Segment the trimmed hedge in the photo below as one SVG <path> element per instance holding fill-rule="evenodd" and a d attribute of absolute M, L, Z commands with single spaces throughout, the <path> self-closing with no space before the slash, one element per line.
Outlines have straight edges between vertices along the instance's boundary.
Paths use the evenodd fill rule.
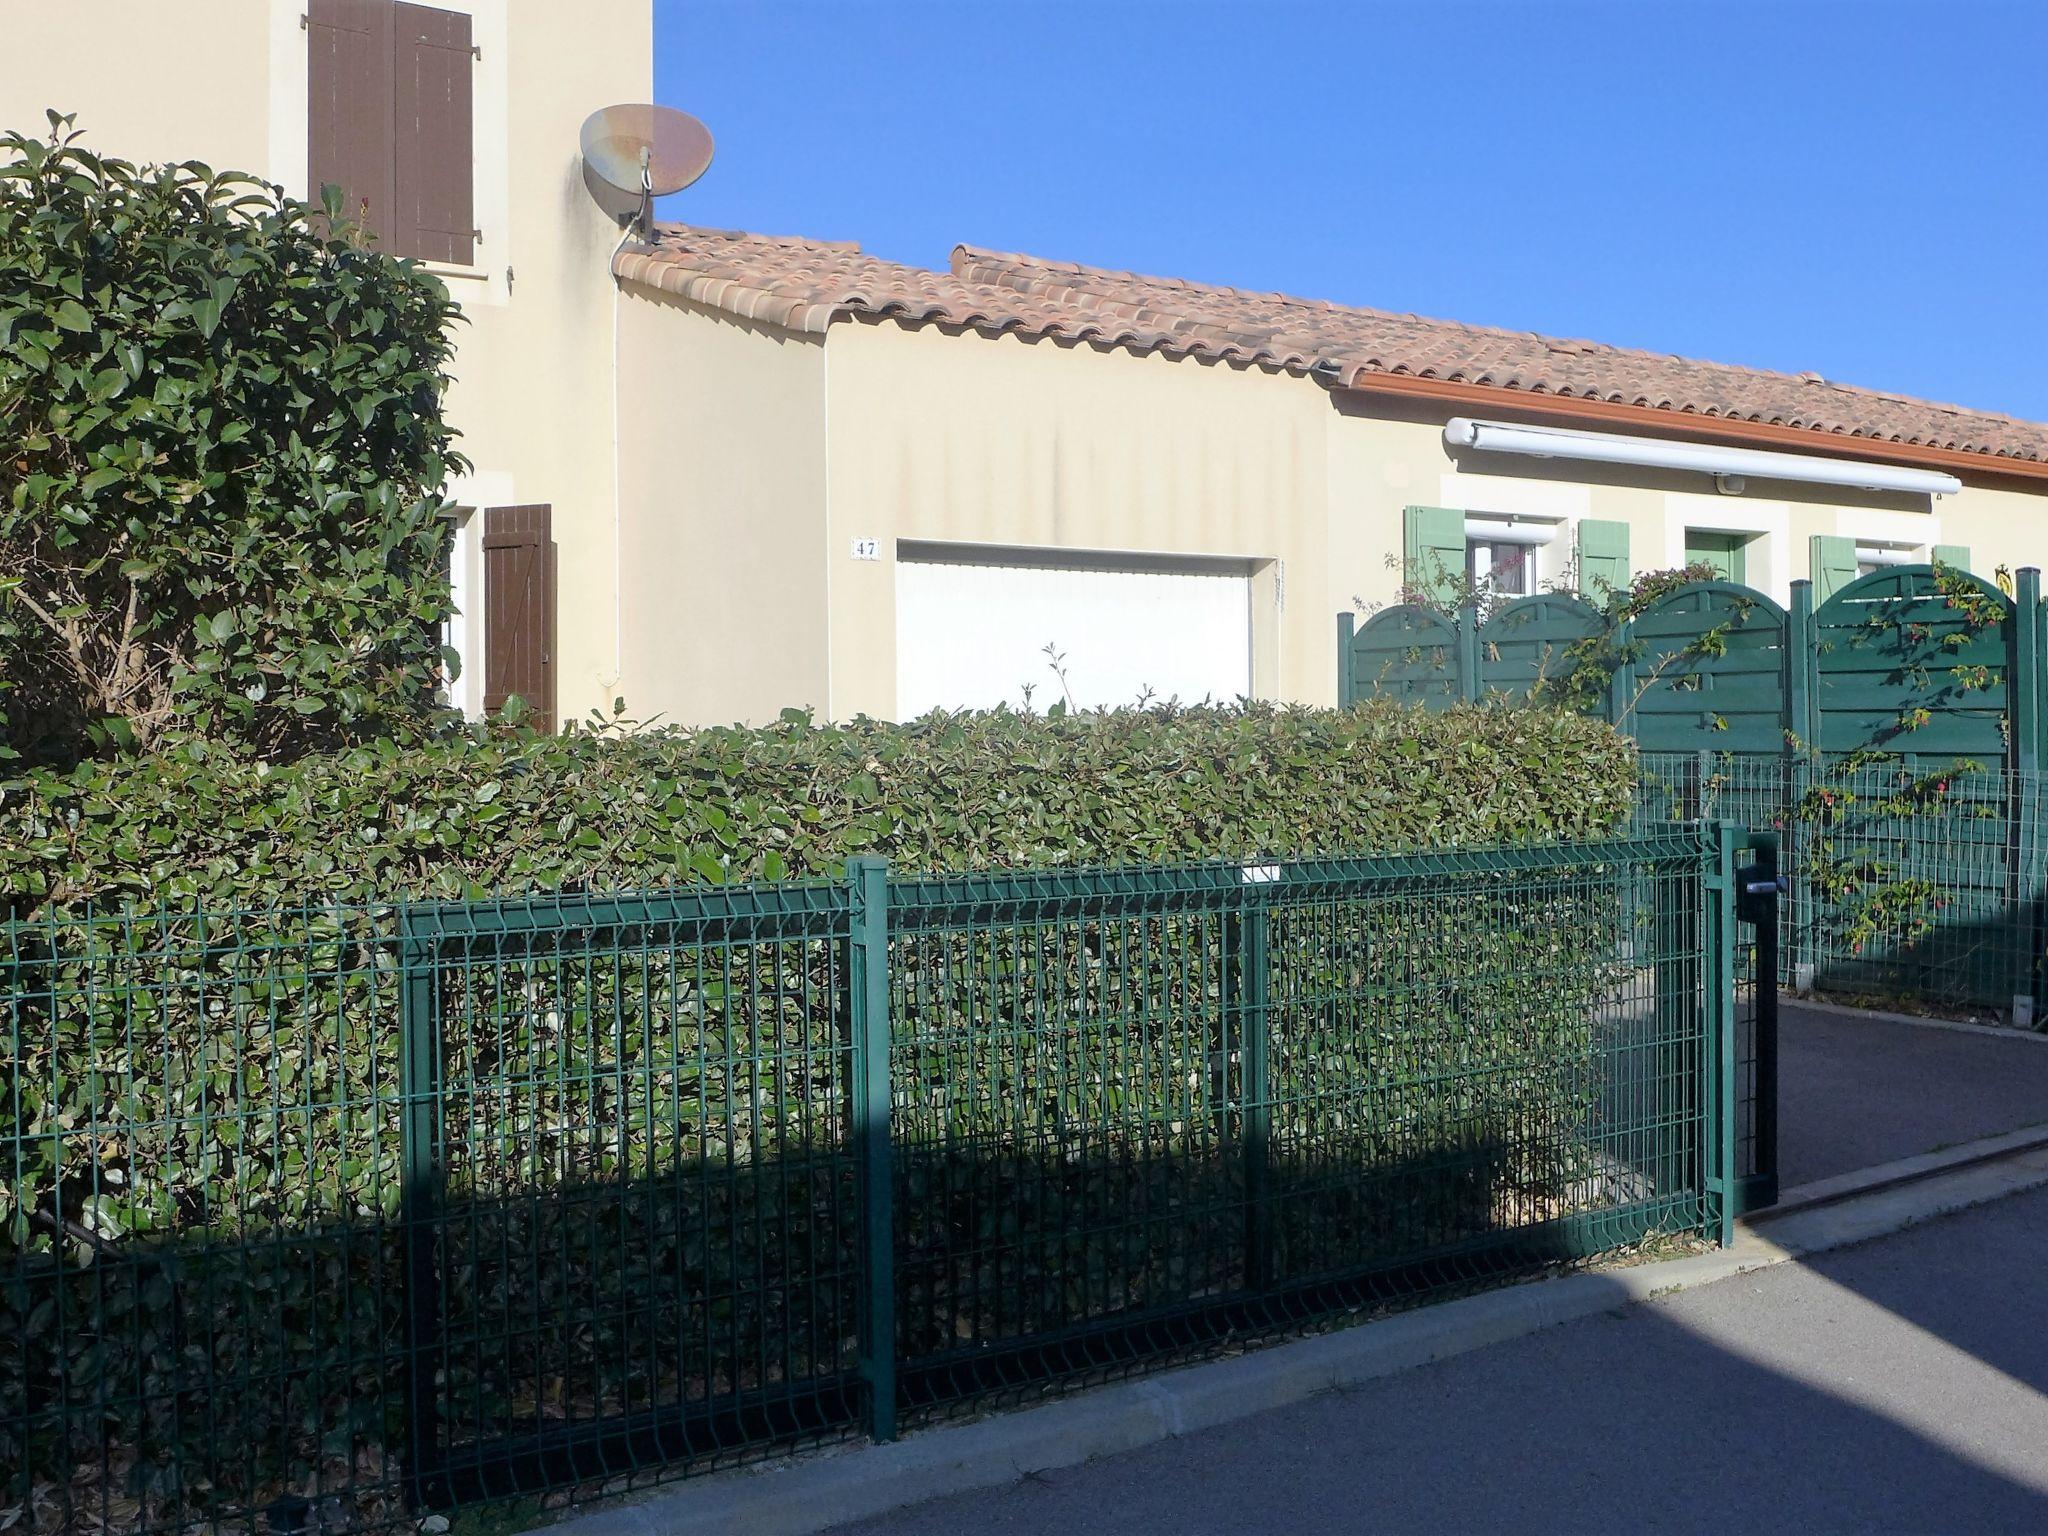
<path fill-rule="evenodd" d="M 773 726 L 544 736 L 497 726 L 410 744 L 382 743 L 277 767 L 216 745 L 29 775 L 6 787 L 0 809 L 0 898 L 20 914 L 50 903 L 270 905 L 837 875 L 849 854 L 878 853 L 917 871 L 1075 863 L 1126 863 L 1444 846 L 1596 836 L 1627 818 L 1636 774 L 1631 748 L 1607 725 L 1556 712 L 1473 706 L 1432 714 L 1385 702 L 1342 712 L 1262 705 L 1126 710 L 1044 718 L 1004 711 L 822 727 L 795 711 Z"/>

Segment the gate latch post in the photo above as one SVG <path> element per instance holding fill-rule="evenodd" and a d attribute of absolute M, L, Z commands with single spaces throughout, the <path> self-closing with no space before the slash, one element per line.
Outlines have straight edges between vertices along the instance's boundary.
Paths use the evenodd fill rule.
<path fill-rule="evenodd" d="M 1774 921 L 1778 899 L 1789 890 L 1789 880 L 1779 869 L 1779 850 L 1774 839 L 1759 838 L 1752 843 L 1756 861 L 1737 870 L 1736 915 L 1740 921 L 1753 925 Z"/>

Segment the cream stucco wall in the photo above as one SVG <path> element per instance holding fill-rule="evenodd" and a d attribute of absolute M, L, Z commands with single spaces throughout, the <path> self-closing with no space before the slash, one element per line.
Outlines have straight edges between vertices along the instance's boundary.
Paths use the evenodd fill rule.
<path fill-rule="evenodd" d="M 463 309 L 448 414 L 476 471 L 447 490 L 459 506 L 541 501 L 553 505 L 559 571 L 558 691 L 564 719 L 602 705 L 618 681 L 612 362 L 614 297 L 607 256 L 619 233 L 582 187 L 576 134 L 584 115 L 609 103 L 650 99 L 652 88 L 652 4 L 642 0 L 431 0 L 442 8 L 470 13 L 480 54 L 474 74 L 475 204 L 481 235 L 471 268 L 435 268 Z M 307 197 L 304 0 L 66 0 L 59 6 L 7 0 L 0 35 L 0 125 L 39 133 L 45 105 L 76 112 L 90 148 L 136 160 L 199 159 L 265 176 Z M 474 701 L 478 679 L 472 675 L 460 692 Z"/>
<path fill-rule="evenodd" d="M 895 714 L 895 547 L 898 540 L 956 541 L 1026 548 L 1232 557 L 1253 562 L 1253 687 L 1266 698 L 1310 696 L 1330 662 L 1314 574 L 1327 564 L 1324 395 L 1301 380 L 1259 369 L 937 327 L 849 321 L 833 325 L 825 343 L 830 467 L 825 546 L 830 578 L 830 710 L 835 717 Z M 854 539 L 878 540 L 880 560 L 853 560 Z"/>
<path fill-rule="evenodd" d="M 1966 477 L 1964 491 L 1957 497 L 1944 499 L 1939 508 L 1944 527 L 1943 542 L 1965 545 L 1971 549 L 1973 570 L 1987 576 L 2001 564 L 2014 571 L 2026 566 L 2048 569 L 2048 482 L 2036 482 L 2037 488 L 2024 488 L 2015 482 L 1976 482 Z"/>
<path fill-rule="evenodd" d="M 46 129 L 45 108 L 77 113 L 89 147 L 135 160 L 199 159 L 213 166 L 269 174 L 269 0 L 210 0 L 186 4 L 123 0 L 67 0 L 61 5 L 8 0 L 0 9 L 0 127 L 38 136 Z"/>
<path fill-rule="evenodd" d="M 1627 523 L 1635 572 L 1681 565 L 1688 528 L 1749 533 L 1749 580 L 1782 601 L 1807 573 L 1809 538 L 1817 533 L 1914 546 L 1968 545 L 1978 572 L 2048 561 L 2048 483 L 2037 492 L 1973 475 L 1958 495 L 1939 498 L 1756 481 L 1732 497 L 1703 475 L 1453 452 L 1442 439 L 1449 408 L 1328 391 L 1300 375 L 893 322 L 843 321 L 830 328 L 826 349 L 830 468 L 826 554 L 831 573 L 831 711 L 891 713 L 895 674 L 893 542 L 906 539 L 1149 553 L 1228 554 L 1270 562 L 1255 595 L 1255 688 L 1263 695 L 1326 705 L 1336 700 L 1335 615 L 1392 601 L 1400 582 L 1404 508 L 1415 504 L 1558 519 L 1563 529 L 1546 554 L 1545 583 L 1572 575 L 1578 521 L 1586 517 Z M 854 538 L 879 539 L 882 561 L 851 560 Z M 1511 408 L 1474 414 L 1526 420 Z"/>
<path fill-rule="evenodd" d="M 1543 582 L 1567 578 L 1582 518 L 1627 523 L 1635 571 L 1681 564 L 1688 528 L 1750 532 L 1750 581 L 1782 600 L 1807 572 L 1808 537 L 1823 533 L 1913 545 L 1968 544 L 1979 572 L 2041 560 L 2048 495 L 1978 482 L 1943 500 L 1753 481 L 1745 495 L 1720 495 L 1708 476 L 1451 452 L 1442 439 L 1446 408 L 1330 391 L 1302 375 L 891 320 L 839 319 L 821 336 L 798 337 L 627 287 L 622 304 L 622 352 L 626 689 L 631 710 L 690 722 L 767 718 L 786 705 L 815 706 L 835 718 L 896 713 L 896 544 L 906 540 L 1145 555 L 1223 555 L 1254 565 L 1253 686 L 1261 696 L 1328 704 L 1336 698 L 1335 615 L 1391 601 L 1399 583 L 1405 507 L 1422 504 L 1558 520 Z M 700 653 L 694 636 L 707 630 L 727 638 Z M 855 541 L 874 541 L 881 558 L 856 558 Z"/>
<path fill-rule="evenodd" d="M 620 294 L 620 636 L 623 664 L 618 689 L 632 717 L 685 724 L 761 723 L 788 707 L 828 709 L 825 339 L 758 325 L 635 285 Z"/>

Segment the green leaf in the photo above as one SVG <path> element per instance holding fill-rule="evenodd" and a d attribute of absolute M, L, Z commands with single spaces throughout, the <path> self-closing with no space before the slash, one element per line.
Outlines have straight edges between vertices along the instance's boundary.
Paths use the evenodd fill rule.
<path fill-rule="evenodd" d="M 55 324 L 63 330 L 74 333 L 84 333 L 93 329 L 94 323 L 92 315 L 78 301 L 67 299 L 60 304 L 51 316 Z"/>

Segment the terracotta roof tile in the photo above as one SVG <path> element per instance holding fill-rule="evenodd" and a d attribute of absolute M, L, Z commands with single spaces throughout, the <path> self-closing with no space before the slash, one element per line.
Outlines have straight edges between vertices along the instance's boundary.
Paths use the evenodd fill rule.
<path fill-rule="evenodd" d="M 1173 308 L 1194 330 L 1215 338 L 1215 350 L 1249 349 L 1289 366 L 1320 364 L 1345 384 L 1367 384 L 1374 373 L 1430 378 L 1571 399 L 1593 400 L 2034 461 L 2048 461 L 2048 426 L 2007 416 L 1836 383 L 1814 373 L 1792 375 L 1612 346 L 1265 293 L 1089 268 L 962 246 L 952 256 L 954 273 L 1025 293 L 1058 291 L 1067 304 L 1097 305 L 1145 302 Z"/>
<path fill-rule="evenodd" d="M 2048 425 L 1835 383 L 1813 373 L 1793 375 L 1288 296 L 1088 267 L 960 246 L 945 273 L 879 260 L 851 245 L 662 224 L 650 242 L 626 245 L 613 262 L 616 275 L 731 312 L 797 330 L 820 332 L 841 315 L 869 314 L 1205 356 L 1303 372 L 1343 385 L 1369 385 L 1374 374 L 1435 379 L 1557 398 L 1598 401 L 2048 463 Z"/>
<path fill-rule="evenodd" d="M 889 262 L 861 253 L 859 246 L 660 224 L 652 241 L 624 245 L 612 263 L 615 275 L 749 318 L 803 331 L 822 332 L 837 317 L 862 314 L 947 323 L 993 331 L 1011 330 L 1148 349 L 1170 343 L 1174 316 L 1137 310 L 1121 315 L 954 274 Z"/>

